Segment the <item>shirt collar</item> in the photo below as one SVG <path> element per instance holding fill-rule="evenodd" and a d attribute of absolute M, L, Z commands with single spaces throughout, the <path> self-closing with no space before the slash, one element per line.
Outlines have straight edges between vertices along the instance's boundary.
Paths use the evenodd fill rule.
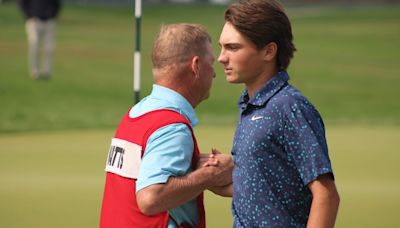
<path fill-rule="evenodd" d="M 167 109 L 171 109 L 178 112 L 179 113 L 187 118 L 192 126 L 193 127 L 198 124 L 198 119 L 194 110 L 194 109 L 188 101 L 182 95 L 175 91 L 166 87 L 154 84 L 150 96 L 154 98 L 164 100 L 168 105 Z"/>
<path fill-rule="evenodd" d="M 289 79 L 289 76 L 286 71 L 280 71 L 275 75 L 258 91 L 256 93 L 250 100 L 247 89 L 245 90 L 244 91 L 239 100 L 238 104 L 240 108 L 245 109 L 249 103 L 250 104 L 256 106 L 261 106 L 265 104 L 271 97 L 285 85 L 286 85 Z"/>

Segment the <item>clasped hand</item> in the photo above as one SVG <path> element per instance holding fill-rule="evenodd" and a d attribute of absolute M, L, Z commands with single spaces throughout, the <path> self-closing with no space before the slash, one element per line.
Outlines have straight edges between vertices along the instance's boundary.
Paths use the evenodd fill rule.
<path fill-rule="evenodd" d="M 211 170 L 211 181 L 212 183 L 209 190 L 213 191 L 215 188 L 229 186 L 232 182 L 232 173 L 234 165 L 233 158 L 229 155 L 223 154 L 219 151 L 213 147 L 211 154 L 200 154 L 200 158 L 197 167 L 198 169 L 207 168 Z"/>

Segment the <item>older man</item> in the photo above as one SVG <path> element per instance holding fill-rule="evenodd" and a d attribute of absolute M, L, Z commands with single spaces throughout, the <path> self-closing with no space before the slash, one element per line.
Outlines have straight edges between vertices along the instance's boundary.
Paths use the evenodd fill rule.
<path fill-rule="evenodd" d="M 217 154 L 204 165 L 196 169 L 199 158 L 199 150 L 192 129 L 198 123 L 194 109 L 200 102 L 208 98 L 210 89 L 215 73 L 213 67 L 214 57 L 209 34 L 200 25 L 186 24 L 175 24 L 163 26 L 155 42 L 152 55 L 154 84 L 151 94 L 129 110 L 120 124 L 111 145 L 106 168 L 107 174 L 101 215 L 100 228 L 117 227 L 205 227 L 205 222 L 202 192 L 206 189 L 230 184 L 233 163 L 229 156 Z"/>

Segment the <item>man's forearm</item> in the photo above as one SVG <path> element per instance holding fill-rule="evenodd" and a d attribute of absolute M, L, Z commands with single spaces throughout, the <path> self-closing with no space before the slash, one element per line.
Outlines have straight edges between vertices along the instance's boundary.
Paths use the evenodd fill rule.
<path fill-rule="evenodd" d="M 149 186 L 141 190 L 137 194 L 137 200 L 139 207 L 144 214 L 150 215 L 165 211 L 169 209 L 175 208 L 197 197 L 202 192 L 213 184 L 210 180 L 210 176 L 214 167 L 206 167 L 194 171 L 185 176 L 179 177 L 170 177 L 167 183 L 163 184 L 157 184 Z"/>

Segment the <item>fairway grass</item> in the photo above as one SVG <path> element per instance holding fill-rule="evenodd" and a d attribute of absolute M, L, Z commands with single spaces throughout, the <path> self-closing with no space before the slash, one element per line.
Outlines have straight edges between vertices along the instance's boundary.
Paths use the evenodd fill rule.
<path fill-rule="evenodd" d="M 72 131 L 11 134 L 0 136 L 0 181 L 0 227 L 11 227 L 16 228 L 29 227 L 33 228 L 54 227 L 62 228 L 79 227 L 85 228 L 98 227 L 99 216 L 104 182 L 104 165 L 110 141 L 115 130 L 87 131 Z M 337 184 L 342 199 L 336 227 L 399 227 L 398 207 L 400 203 L 400 170 L 399 165 L 400 127 L 338 126 L 327 125 L 327 136 Z M 221 127 L 201 125 L 195 130 L 201 151 L 209 152 L 212 146 L 224 152 L 230 152 L 234 127 Z M 207 225 L 212 228 L 230 227 L 232 223 L 230 212 L 230 199 L 218 197 L 206 191 Z"/>

